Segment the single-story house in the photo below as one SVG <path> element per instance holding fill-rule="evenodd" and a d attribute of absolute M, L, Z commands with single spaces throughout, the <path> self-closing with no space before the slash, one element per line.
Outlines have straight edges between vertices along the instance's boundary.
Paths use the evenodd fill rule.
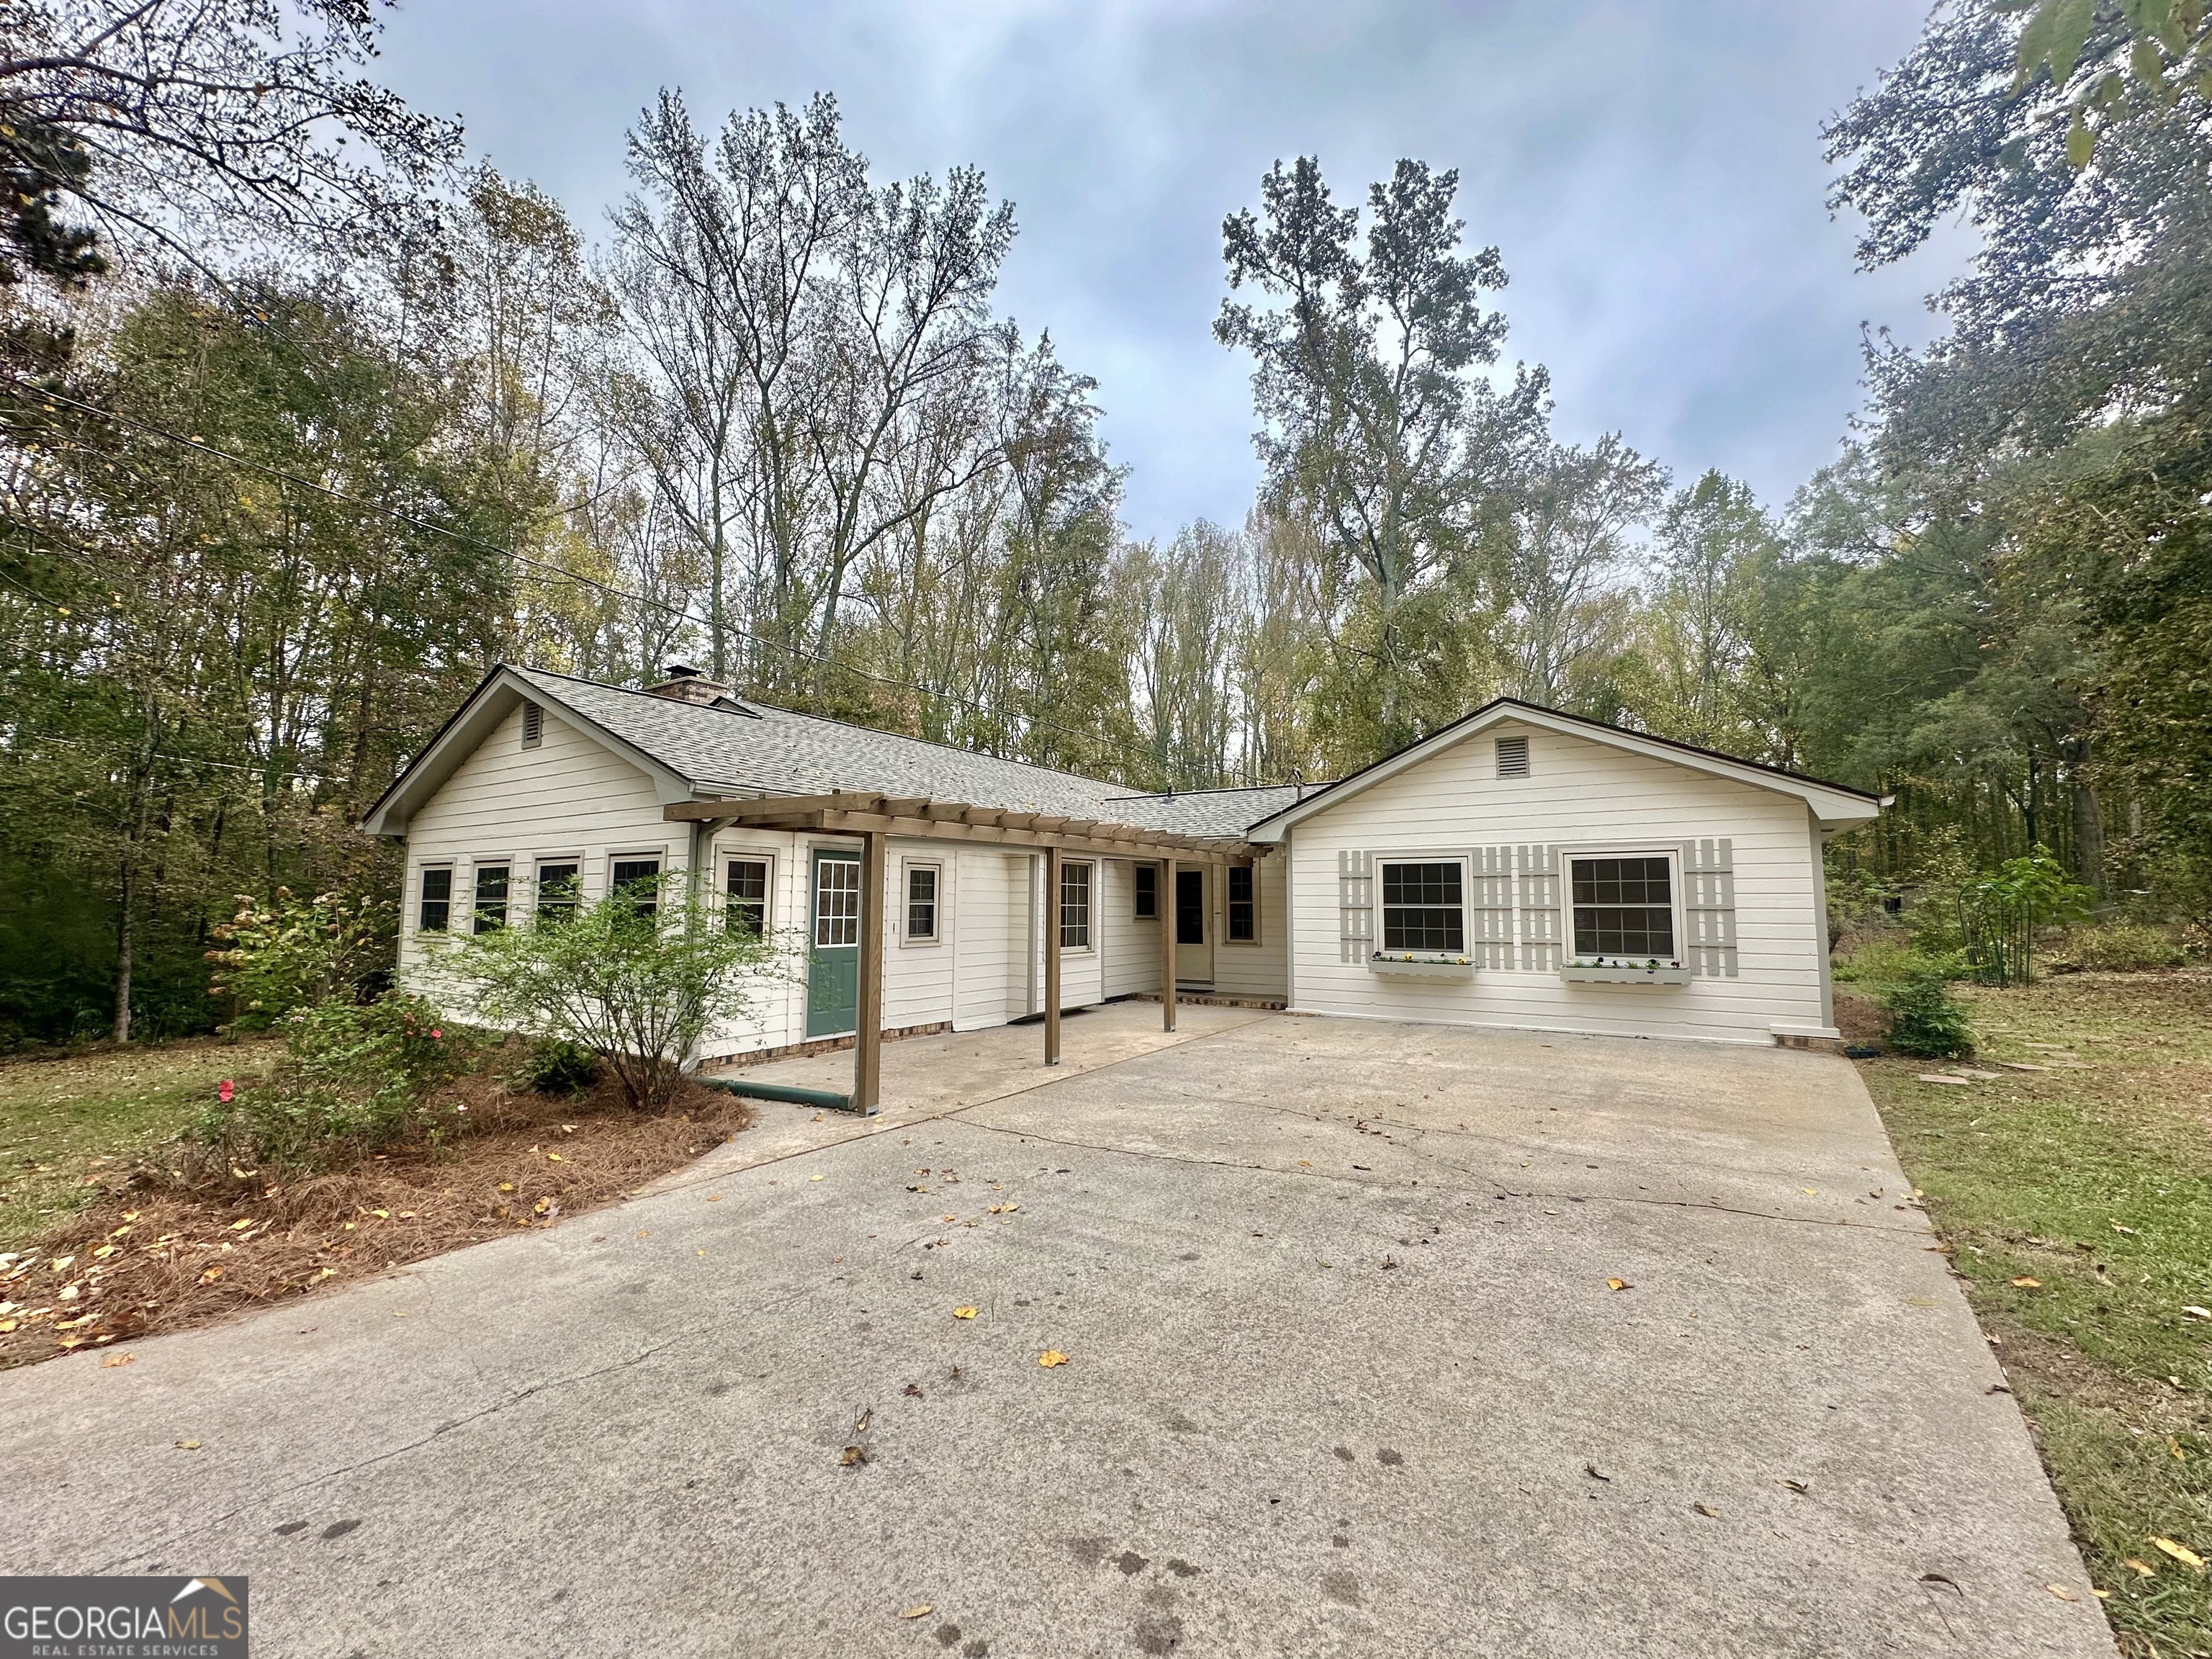
<path fill-rule="evenodd" d="M 682 874 L 703 884 L 730 921 L 793 939 L 806 968 L 770 988 L 757 1020 L 711 1034 L 707 1062 L 860 1036 L 862 1104 L 878 1033 L 975 1029 L 1042 1014 L 1055 1057 L 1059 1011 L 1133 996 L 1219 998 L 1327 1015 L 1761 1043 L 1834 1040 L 1820 848 L 1827 836 L 1874 819 L 1881 802 L 1856 790 L 1510 699 L 1495 700 L 1398 754 L 1332 784 L 1155 793 L 800 714 L 738 696 L 686 669 L 641 692 L 531 669 L 496 667 L 371 810 L 366 827 L 407 846 L 401 981 L 434 986 L 425 934 L 499 926 L 644 876 Z"/>

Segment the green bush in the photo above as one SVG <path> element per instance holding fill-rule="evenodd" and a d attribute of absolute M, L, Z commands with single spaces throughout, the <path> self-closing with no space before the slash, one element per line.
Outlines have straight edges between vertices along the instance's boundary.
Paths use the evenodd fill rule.
<path fill-rule="evenodd" d="M 591 1050 L 567 1038 L 538 1039 L 531 1045 L 517 1078 L 528 1089 L 542 1094 L 580 1095 L 597 1085 L 602 1073 L 600 1064 Z"/>
<path fill-rule="evenodd" d="M 338 1000 L 295 1011 L 285 1021 L 287 1054 L 267 1083 L 249 1088 L 204 1115 L 192 1132 L 200 1142 L 228 1159 L 301 1169 L 328 1168 L 407 1139 L 436 1140 L 442 1126 L 432 1121 L 429 1097 L 473 1067 L 476 1045 L 471 1035 L 446 1024 L 436 1009 L 418 998 L 393 993 L 368 1005 Z"/>
<path fill-rule="evenodd" d="M 1887 1014 L 1886 1037 L 1888 1045 L 1905 1054 L 1938 1059 L 1962 1058 L 1973 1053 L 1974 1034 L 1967 1015 L 1952 994 L 1948 980 L 1934 963 L 1902 971 L 1875 987 L 1875 998 Z"/>
<path fill-rule="evenodd" d="M 236 1012 L 232 1024 L 246 1030 L 268 1029 L 297 1009 L 357 1001 L 373 975 L 391 964 L 396 919 L 392 906 L 369 896 L 325 892 L 304 902 L 280 886 L 275 902 L 264 904 L 246 895 L 238 896 L 240 908 L 230 921 L 212 930 L 224 948 L 204 953 L 216 971 L 209 995 L 230 999 Z"/>
<path fill-rule="evenodd" d="M 2181 966 L 2186 959 L 2181 940 L 2172 929 L 2137 923 L 2118 921 L 2077 928 L 2069 933 L 2055 958 L 2084 969 L 2124 970 Z"/>

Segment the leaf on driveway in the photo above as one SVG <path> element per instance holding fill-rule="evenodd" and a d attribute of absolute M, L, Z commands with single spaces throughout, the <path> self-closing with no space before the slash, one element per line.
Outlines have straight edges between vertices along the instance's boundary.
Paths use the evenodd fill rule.
<path fill-rule="evenodd" d="M 820 1182 L 825 1179 L 824 1175 L 817 1173 L 810 1176 L 809 1178 L 811 1182 Z"/>
<path fill-rule="evenodd" d="M 2154 1535 L 2148 1540 L 2154 1547 L 2176 1560 L 2200 1572 L 2205 1570 L 2205 1563 L 2203 1558 L 2186 1547 L 2169 1538 Z"/>
<path fill-rule="evenodd" d="M 933 1605 L 928 1603 L 921 1603 L 901 1611 L 898 1616 L 905 1620 L 919 1619 L 929 1615 L 933 1610 Z"/>
<path fill-rule="evenodd" d="M 202 1443 L 198 1439 L 183 1439 L 174 1443 L 175 1448 L 188 1450 L 198 1450 Z"/>
<path fill-rule="evenodd" d="M 1607 1289 L 1613 1291 L 1619 1291 L 1634 1288 L 1633 1284 L 1616 1277 L 1607 1279 Z"/>
<path fill-rule="evenodd" d="M 855 1467 L 866 1464 L 868 1461 L 868 1455 L 865 1447 L 857 1443 L 846 1445 L 842 1450 L 839 1461 L 841 1467 Z"/>
<path fill-rule="evenodd" d="M 2055 1583 L 2046 1584 L 2046 1589 L 2053 1595 L 2062 1601 L 2070 1602 L 2078 1602 L 2081 1598 L 2064 1587 Z"/>
<path fill-rule="evenodd" d="M 1809 1490 L 1807 1483 L 1800 1479 L 1783 1478 L 1778 1483 L 1785 1489 L 1802 1495 L 1807 1493 Z"/>
<path fill-rule="evenodd" d="M 1603 1472 L 1593 1462 L 1586 1462 L 1584 1467 L 1586 1475 L 1601 1481 L 1610 1482 L 1612 1477 Z"/>
<path fill-rule="evenodd" d="M 977 1316 L 978 1310 L 976 1307 L 970 1305 L 957 1306 L 953 1311 L 953 1316 L 956 1319 L 972 1320 Z"/>
<path fill-rule="evenodd" d="M 111 1353 L 100 1360 L 101 1368 L 115 1368 L 128 1365 L 135 1362 L 135 1355 L 129 1352 Z"/>
<path fill-rule="evenodd" d="M 1056 1350 L 1048 1350 L 1040 1355 L 1038 1363 L 1042 1367 L 1048 1369 L 1066 1364 L 1070 1360 L 1068 1356 Z"/>
<path fill-rule="evenodd" d="M 1692 1504 L 1693 1513 L 1710 1518 L 1720 1518 L 1720 1510 L 1700 1502 Z"/>

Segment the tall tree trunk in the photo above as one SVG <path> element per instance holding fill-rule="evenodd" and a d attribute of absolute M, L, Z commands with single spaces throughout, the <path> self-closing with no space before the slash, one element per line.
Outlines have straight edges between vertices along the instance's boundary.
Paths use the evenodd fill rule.
<path fill-rule="evenodd" d="M 114 1042 L 120 1046 L 131 1041 L 133 952 L 134 847 L 126 846 L 120 869 L 117 957 L 114 978 L 114 997 L 112 1033 Z"/>

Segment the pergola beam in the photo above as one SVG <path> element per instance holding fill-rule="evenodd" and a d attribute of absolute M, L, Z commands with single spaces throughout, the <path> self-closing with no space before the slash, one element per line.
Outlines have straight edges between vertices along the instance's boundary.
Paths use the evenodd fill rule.
<path fill-rule="evenodd" d="M 976 808 L 949 809 L 938 804 L 871 797 L 870 800 L 903 809 L 896 812 L 815 805 L 802 798 L 763 798 L 757 802 L 728 800 L 674 803 L 663 808 L 665 819 L 675 822 L 720 822 L 744 827 L 780 830 L 814 830 L 856 835 L 884 834 L 910 838 L 974 842 L 1030 849 L 1139 860 L 1173 858 L 1187 863 L 1217 863 L 1260 855 L 1267 850 L 1236 841 L 1184 836 L 1091 821 Z M 961 816 L 936 816 L 957 810 Z"/>

